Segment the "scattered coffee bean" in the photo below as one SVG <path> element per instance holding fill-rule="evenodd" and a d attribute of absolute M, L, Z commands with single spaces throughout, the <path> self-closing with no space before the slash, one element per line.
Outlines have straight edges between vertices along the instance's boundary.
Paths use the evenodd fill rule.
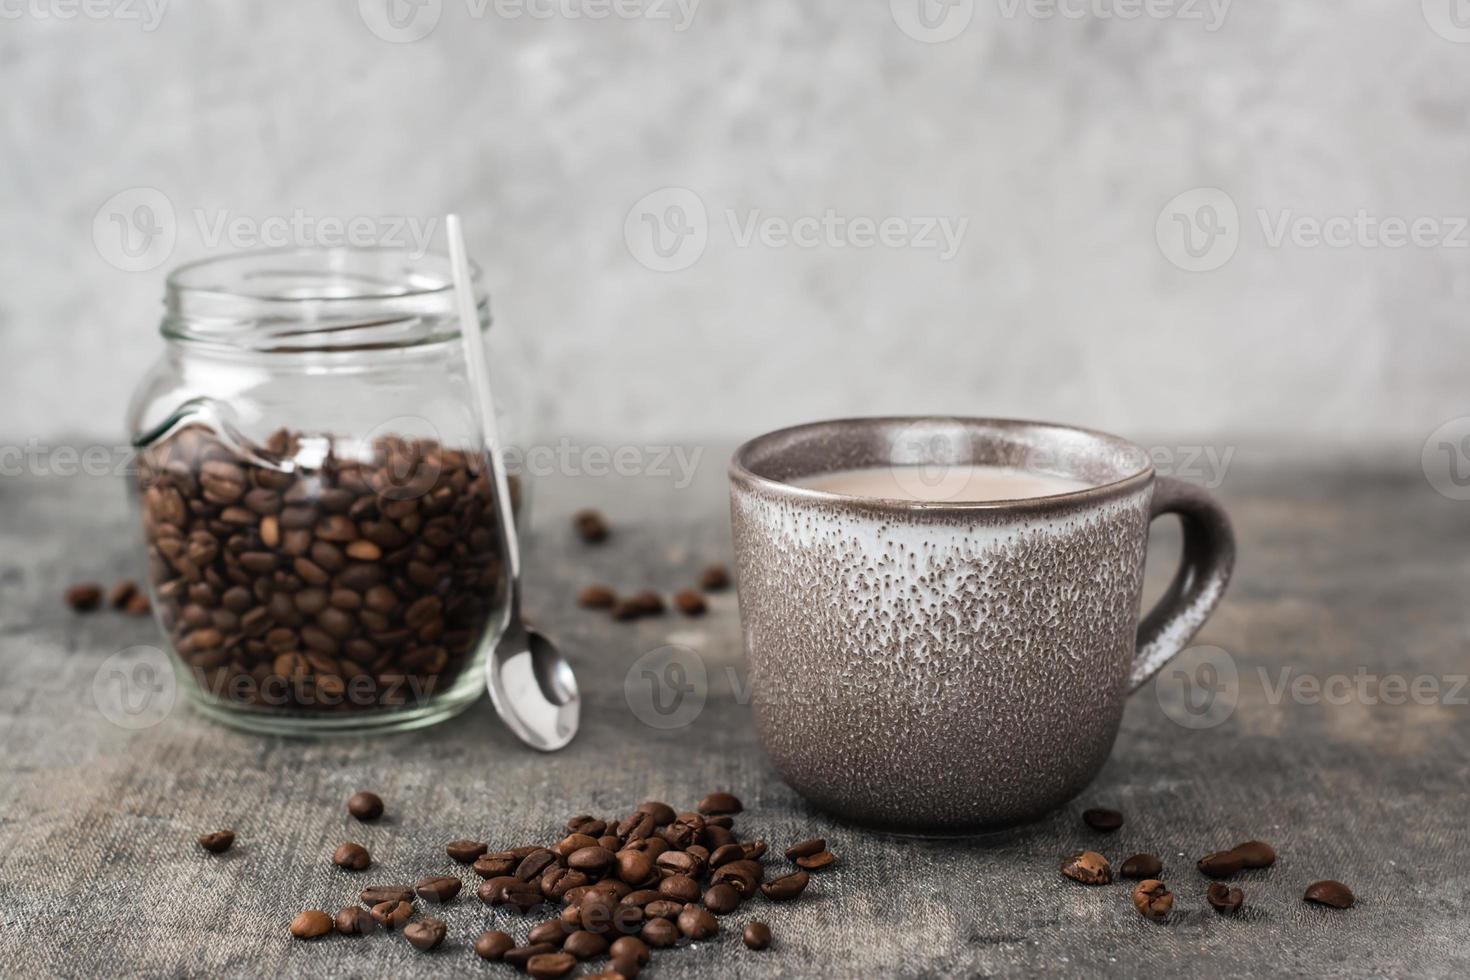
<path fill-rule="evenodd" d="M 1276 859 L 1275 851 L 1269 844 L 1259 841 L 1250 841 L 1238 845 L 1232 849 L 1233 853 L 1241 859 L 1244 868 L 1253 869 L 1260 869 L 1272 866 Z"/>
<path fill-rule="evenodd" d="M 584 509 L 577 512 L 573 517 L 574 527 L 583 541 L 589 543 L 599 543 L 606 540 L 610 532 L 609 526 L 601 513 L 593 509 Z"/>
<path fill-rule="evenodd" d="M 372 821 L 378 819 L 384 813 L 384 805 L 382 799 L 374 793 L 363 791 L 355 794 L 347 801 L 347 809 L 352 816 L 361 821 Z"/>
<path fill-rule="evenodd" d="M 625 599 L 614 604 L 611 608 L 612 618 L 617 621 L 630 621 L 639 618 L 643 613 L 642 606 L 636 601 L 632 599 Z"/>
<path fill-rule="evenodd" d="M 706 796 L 699 804 L 698 809 L 701 814 L 737 814 L 743 811 L 743 805 L 738 798 L 727 792 L 715 792 Z"/>
<path fill-rule="evenodd" d="M 540 955 L 556 953 L 556 947 L 546 943 L 539 943 L 516 947 L 504 953 L 501 960 L 523 971 L 531 959 Z"/>
<path fill-rule="evenodd" d="M 590 585 L 581 590 L 577 597 L 577 604 L 585 608 L 598 609 L 608 609 L 617 604 L 617 596 L 611 589 L 600 585 Z"/>
<path fill-rule="evenodd" d="M 454 861 L 465 864 L 472 864 L 488 852 L 488 846 L 483 843 L 466 840 L 455 840 L 446 845 L 446 853 Z"/>
<path fill-rule="evenodd" d="M 414 947 L 422 951 L 427 951 L 437 947 L 445 940 L 447 933 L 447 925 L 441 920 L 430 916 L 407 924 L 403 929 L 403 935 Z"/>
<path fill-rule="evenodd" d="M 406 886 L 384 885 L 374 885 L 366 888 L 361 892 L 360 897 L 361 902 L 370 907 L 386 902 L 412 902 L 414 895 L 413 890 Z"/>
<path fill-rule="evenodd" d="M 646 616 L 651 615 L 660 615 L 664 613 L 666 608 L 663 598 L 654 590 L 642 590 L 631 597 L 629 601 L 635 605 L 640 615 Z"/>
<path fill-rule="evenodd" d="M 823 851 L 817 854 L 795 858 L 795 863 L 802 868 L 809 870 L 818 870 L 830 866 L 835 860 L 835 856 L 829 851 Z"/>
<path fill-rule="evenodd" d="M 556 855 L 547 848 L 538 848 L 524 856 L 514 872 L 515 877 L 523 881 L 528 881 L 539 878 L 546 868 L 556 862 Z"/>
<path fill-rule="evenodd" d="M 579 959 L 587 959 L 601 955 L 608 950 L 608 941 L 601 935 L 585 930 L 578 930 L 565 938 L 562 946 L 563 950 Z"/>
<path fill-rule="evenodd" d="M 1335 880 L 1323 880 L 1311 884 L 1304 893 L 1304 901 L 1324 905 L 1338 909 L 1345 909 L 1351 907 L 1355 901 L 1355 897 L 1350 889 L 1344 884 Z"/>
<path fill-rule="evenodd" d="M 1061 873 L 1071 879 L 1087 885 L 1105 885 L 1112 881 L 1111 867 L 1106 858 L 1096 852 L 1084 851 L 1072 856 L 1061 865 Z"/>
<path fill-rule="evenodd" d="M 566 952 L 552 952 L 531 956 L 526 965 L 526 972 L 536 980 L 554 980 L 567 974 L 576 966 L 576 957 Z"/>
<path fill-rule="evenodd" d="M 693 902 L 700 896 L 700 889 L 698 883 L 692 878 L 686 875 L 673 874 L 658 883 L 658 891 L 669 899 L 682 903 Z"/>
<path fill-rule="evenodd" d="M 1240 855 L 1234 851 L 1222 851 L 1209 854 L 1197 861 L 1197 867 L 1199 871 L 1209 877 L 1218 879 L 1227 878 L 1237 873 L 1244 867 L 1244 863 Z"/>
<path fill-rule="evenodd" d="M 617 859 L 612 852 L 598 845 L 580 848 L 566 858 L 569 867 L 586 872 L 600 872 L 615 863 Z"/>
<path fill-rule="evenodd" d="M 742 938 L 745 946 L 752 950 L 758 951 L 767 949 L 772 941 L 771 929 L 765 923 L 758 921 L 752 921 L 745 926 Z"/>
<path fill-rule="evenodd" d="M 1158 878 L 1162 871 L 1162 865 L 1159 859 L 1153 855 L 1141 852 L 1130 857 L 1123 862 L 1119 874 L 1124 878 L 1139 880 L 1143 879 Z"/>
<path fill-rule="evenodd" d="M 1219 882 L 1213 882 L 1208 887 L 1206 893 L 1207 902 L 1217 911 L 1228 914 L 1232 914 L 1239 910 L 1243 902 L 1243 891 L 1237 887 L 1229 887 Z"/>
<path fill-rule="evenodd" d="M 739 904 L 741 896 L 733 886 L 727 883 L 715 884 L 705 892 L 702 898 L 703 905 L 712 912 L 721 915 L 727 914 L 735 909 Z"/>
<path fill-rule="evenodd" d="M 415 891 L 420 897 L 442 903 L 450 900 L 458 894 L 462 886 L 462 882 L 458 877 L 450 876 L 431 876 L 422 879 L 415 884 Z"/>
<path fill-rule="evenodd" d="M 108 604 L 116 609 L 126 609 L 129 603 L 140 591 L 137 582 L 127 579 L 118 581 L 108 593 Z"/>
<path fill-rule="evenodd" d="M 89 612 L 95 610 L 100 604 L 102 597 L 102 588 L 95 583 L 85 582 L 71 585 L 65 590 L 64 599 L 74 612 Z"/>
<path fill-rule="evenodd" d="M 529 944 L 548 943 L 554 946 L 560 946 L 567 937 L 568 933 L 563 923 L 558 919 L 551 919 L 534 926 L 529 930 L 527 938 Z"/>
<path fill-rule="evenodd" d="M 709 592 L 720 591 L 728 588 L 731 582 L 731 578 L 728 570 L 724 565 L 714 564 L 705 568 L 701 575 L 700 582 L 702 590 Z"/>
<path fill-rule="evenodd" d="M 325 935 L 333 929 L 333 920 L 323 911 L 313 909 L 300 912 L 290 924 L 290 932 L 296 939 L 314 939 Z"/>
<path fill-rule="evenodd" d="M 773 901 L 786 901 L 794 899 L 803 892 L 809 881 L 809 875 L 805 870 L 792 873 L 775 879 L 760 886 L 761 893 Z"/>
<path fill-rule="evenodd" d="M 666 803 L 659 801 L 646 801 L 638 806 L 638 812 L 645 813 L 652 817 L 656 826 L 662 826 L 672 823 L 675 819 L 678 813 Z"/>
<path fill-rule="evenodd" d="M 786 858 L 792 860 L 817 854 L 826 850 L 826 841 L 821 838 L 814 838 L 793 845 L 787 848 L 784 853 Z"/>
<path fill-rule="evenodd" d="M 232 830 L 223 830 L 202 835 L 196 839 L 198 844 L 207 851 L 217 854 L 226 852 L 234 845 L 235 835 Z"/>
<path fill-rule="evenodd" d="M 151 613 L 151 602 L 146 592 L 138 591 L 128 598 L 122 608 L 128 615 L 145 616 Z"/>
<path fill-rule="evenodd" d="M 1157 920 L 1166 917 L 1172 907 L 1173 895 L 1162 882 L 1151 878 L 1140 882 L 1132 891 L 1132 901 L 1139 913 L 1148 919 Z"/>
<path fill-rule="evenodd" d="M 746 855 L 743 845 L 734 842 L 718 847 L 711 855 L 708 863 L 710 868 L 716 868 L 734 861 L 744 859 Z"/>
<path fill-rule="evenodd" d="M 676 593 L 674 597 L 674 604 L 681 613 L 688 616 L 699 616 L 705 614 L 707 610 L 707 602 L 697 590 L 685 589 Z"/>
<path fill-rule="evenodd" d="M 371 863 L 370 854 L 366 848 L 356 842 L 347 842 L 340 845 L 335 851 L 332 857 L 332 862 L 339 867 L 347 870 L 360 871 L 369 867 Z"/>
<path fill-rule="evenodd" d="M 658 948 L 664 948 L 674 945 L 680 937 L 680 933 L 676 925 L 667 918 L 652 918 L 643 923 L 640 934 L 641 938 L 649 947 Z"/>
<path fill-rule="evenodd" d="M 413 912 L 412 905 L 407 901 L 395 901 L 391 900 L 374 905 L 371 910 L 372 917 L 380 924 L 389 929 L 397 928 L 410 920 Z"/>
<path fill-rule="evenodd" d="M 1109 833 L 1116 831 L 1123 825 L 1123 816 L 1121 812 L 1113 809 L 1105 808 L 1094 808 L 1083 811 L 1082 820 L 1091 828 L 1100 832 Z"/>
<path fill-rule="evenodd" d="M 510 852 L 498 852 L 486 854 L 475 860 L 473 867 L 474 872 L 484 878 L 492 878 L 511 875 L 519 864 L 521 858 Z"/>
<path fill-rule="evenodd" d="M 719 929 L 717 920 L 709 910 L 698 905 L 687 904 L 676 919 L 679 930 L 689 939 L 697 941 L 707 939 L 718 933 Z"/>
<path fill-rule="evenodd" d="M 477 955 L 486 960 L 493 961 L 498 961 L 510 950 L 516 946 L 513 938 L 505 932 L 494 930 L 487 930 L 476 939 L 473 947 Z"/>
<path fill-rule="evenodd" d="M 349 906 L 340 910 L 335 917 L 335 928 L 338 933 L 344 935 L 366 935 L 376 931 L 377 923 L 368 910 L 358 906 Z"/>

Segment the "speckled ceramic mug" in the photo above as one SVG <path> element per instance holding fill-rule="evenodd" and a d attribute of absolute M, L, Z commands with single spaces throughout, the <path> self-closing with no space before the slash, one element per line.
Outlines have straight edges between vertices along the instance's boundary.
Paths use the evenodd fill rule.
<path fill-rule="evenodd" d="M 961 418 L 868 418 L 815 423 L 760 436 L 738 449 L 731 463 L 732 514 L 740 606 L 758 734 L 781 775 L 810 801 L 840 817 L 879 827 L 918 833 L 960 833 L 1004 827 L 1036 818 L 1069 800 L 1091 781 L 1110 752 L 1127 698 L 1184 647 L 1222 598 L 1234 560 L 1234 541 L 1225 513 L 1201 488 L 1156 474 L 1146 451 L 1120 438 L 1075 428 L 1020 421 Z M 843 470 L 908 464 L 1006 466 L 1084 481 L 1089 489 L 1023 500 L 942 503 L 857 498 L 794 486 L 792 481 Z M 1140 623 L 1139 606 L 1150 521 L 1166 512 L 1179 515 L 1184 531 L 1183 563 L 1163 599 Z"/>

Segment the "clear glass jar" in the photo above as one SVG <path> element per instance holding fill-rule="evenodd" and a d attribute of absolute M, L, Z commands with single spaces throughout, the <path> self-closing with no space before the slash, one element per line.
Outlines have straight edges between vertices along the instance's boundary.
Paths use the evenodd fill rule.
<path fill-rule="evenodd" d="M 493 492 L 484 467 L 485 438 L 465 369 L 448 260 L 389 249 L 309 249 L 248 253 L 186 265 L 168 276 L 163 355 L 140 385 L 128 414 L 139 462 L 135 497 L 144 532 L 154 612 L 169 641 L 182 687 L 205 714 L 237 727 L 289 735 L 394 730 L 430 725 L 465 709 L 483 691 L 483 658 L 505 627 L 506 579 Z M 496 381 L 513 372 L 491 350 Z M 488 298 L 480 291 L 481 329 L 490 327 Z M 512 479 L 513 510 L 521 513 L 520 483 Z"/>

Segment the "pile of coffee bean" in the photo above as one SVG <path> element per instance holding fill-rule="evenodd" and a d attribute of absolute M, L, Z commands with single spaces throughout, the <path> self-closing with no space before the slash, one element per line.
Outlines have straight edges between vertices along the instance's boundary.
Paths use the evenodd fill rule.
<path fill-rule="evenodd" d="M 663 597 L 655 591 L 646 589 L 622 598 L 609 587 L 599 584 L 587 586 L 578 594 L 577 601 L 584 608 L 608 610 L 614 620 L 624 622 L 648 616 L 661 615 L 667 609 Z M 684 615 L 693 617 L 705 614 L 708 608 L 707 602 L 700 589 L 686 588 L 674 593 L 673 604 Z M 709 565 L 700 576 L 700 588 L 705 592 L 716 592 L 729 588 L 730 576 L 725 565 Z"/>
<path fill-rule="evenodd" d="M 132 615 L 147 615 L 151 610 L 150 602 L 145 592 L 133 580 L 126 579 L 118 581 L 107 594 L 107 605 Z M 92 612 L 101 606 L 104 593 L 101 585 L 94 582 L 79 582 L 67 588 L 64 594 L 64 601 L 73 611 L 81 613 Z"/>
<path fill-rule="evenodd" d="M 1216 880 L 1207 887 L 1205 897 L 1208 904 L 1221 914 L 1235 914 L 1245 902 L 1242 888 L 1225 886 L 1218 880 L 1232 877 L 1243 870 L 1268 868 L 1276 862 L 1276 851 L 1263 841 L 1247 841 L 1225 851 L 1213 852 L 1199 859 L 1196 866 L 1201 874 Z M 1162 880 L 1163 866 L 1158 857 L 1140 852 L 1126 859 L 1120 869 L 1119 876 L 1140 881 L 1131 891 L 1133 905 L 1141 915 L 1152 920 L 1165 920 L 1173 907 L 1174 897 Z M 1060 870 L 1063 876 L 1085 885 L 1097 886 L 1110 884 L 1114 879 L 1111 863 L 1101 853 L 1088 850 L 1076 853 L 1062 862 Z M 1355 899 L 1348 886 L 1334 880 L 1316 881 L 1305 890 L 1304 901 L 1341 909 L 1352 907 Z M 1113 833 L 1123 826 L 1124 818 L 1120 811 L 1107 808 L 1093 808 L 1085 811 L 1081 817 L 1086 825 L 1098 832 Z"/>
<path fill-rule="evenodd" d="M 209 696 L 243 705 L 297 711 L 348 711 L 400 707 L 448 689 L 477 649 L 496 608 L 504 602 L 504 577 L 492 490 L 478 456 L 425 440 L 381 437 L 356 458 L 338 458 L 341 445 L 325 437 L 279 431 L 249 455 L 238 453 L 200 427 L 187 427 L 144 453 L 140 460 L 141 497 L 151 579 L 159 604 L 159 618 L 177 653 Z"/>

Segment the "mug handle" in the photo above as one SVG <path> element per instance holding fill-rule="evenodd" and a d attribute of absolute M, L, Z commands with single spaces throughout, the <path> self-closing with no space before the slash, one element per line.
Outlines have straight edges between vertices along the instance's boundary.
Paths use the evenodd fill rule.
<path fill-rule="evenodd" d="M 1235 558 L 1235 541 L 1227 514 L 1206 490 L 1181 480 L 1162 476 L 1156 477 L 1149 522 L 1165 514 L 1179 515 L 1183 529 L 1183 550 L 1180 566 L 1168 589 L 1138 626 L 1136 652 L 1129 684 L 1130 693 L 1136 691 L 1184 648 L 1220 602 L 1231 575 Z"/>

